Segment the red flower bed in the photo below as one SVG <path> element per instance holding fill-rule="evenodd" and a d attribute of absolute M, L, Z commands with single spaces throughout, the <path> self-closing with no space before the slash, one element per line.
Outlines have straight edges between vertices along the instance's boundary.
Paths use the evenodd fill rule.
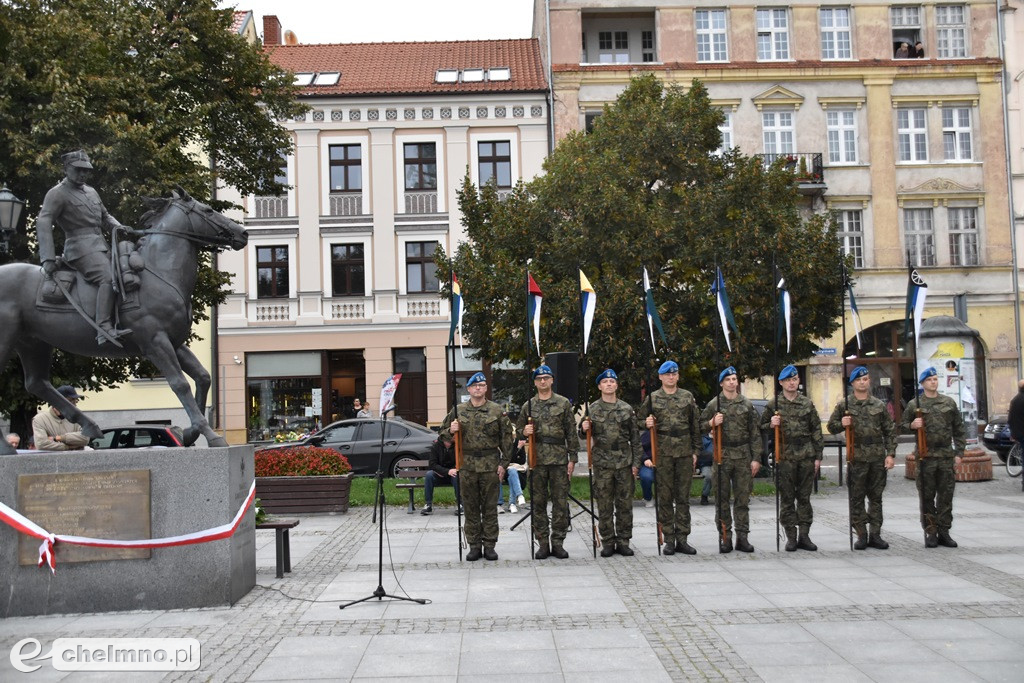
<path fill-rule="evenodd" d="M 351 467 L 346 457 L 332 449 L 309 446 L 298 446 L 300 447 L 263 450 L 255 453 L 255 477 L 342 475 L 351 472 Z"/>

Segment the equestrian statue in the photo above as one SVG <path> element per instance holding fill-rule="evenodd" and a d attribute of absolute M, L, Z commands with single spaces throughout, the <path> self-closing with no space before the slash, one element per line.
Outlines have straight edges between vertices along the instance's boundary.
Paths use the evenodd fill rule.
<path fill-rule="evenodd" d="M 191 296 L 196 283 L 199 250 L 242 249 L 248 241 L 244 228 L 177 188 L 169 198 L 142 198 L 150 210 L 141 218 L 141 231 L 124 226 L 108 213 L 95 190 L 86 184 L 92 165 L 85 151 L 77 150 L 62 156 L 66 178 L 47 193 L 35 224 L 42 267 L 20 262 L 0 266 L 0 370 L 15 352 L 23 364 L 26 390 L 57 409 L 69 420 L 82 426 L 83 434 L 94 439 L 103 434 L 96 424 L 56 390 L 49 379 L 53 348 L 88 357 L 123 358 L 144 356 L 163 374 L 192 422 L 184 431 L 184 445 L 192 445 L 201 433 L 212 447 L 227 446 L 227 442 L 211 428 L 204 415 L 211 382 L 210 375 L 186 345 L 192 325 Z M 56 256 L 53 227 L 59 227 L 65 233 L 64 254 Z M 0 454 L 15 453 L 0 433 Z M 111 231 L 111 247 L 103 237 L 103 227 Z M 191 393 L 186 374 L 195 382 L 195 395 Z M 141 237 L 136 245 L 126 237 Z"/>

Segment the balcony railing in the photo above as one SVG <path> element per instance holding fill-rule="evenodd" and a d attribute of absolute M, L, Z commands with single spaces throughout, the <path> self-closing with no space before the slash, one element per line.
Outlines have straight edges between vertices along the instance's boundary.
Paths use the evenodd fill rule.
<path fill-rule="evenodd" d="M 819 152 L 813 153 L 806 153 L 793 152 L 789 153 L 758 154 L 766 168 L 771 166 L 778 161 L 782 162 L 786 169 L 793 173 L 795 181 L 801 194 L 822 194 L 827 188 L 824 177 L 823 154 Z"/>
<path fill-rule="evenodd" d="M 362 215 L 362 193 L 358 192 L 334 193 L 331 194 L 329 200 L 329 215 L 334 216 L 355 216 Z"/>
<path fill-rule="evenodd" d="M 288 198 L 286 194 L 281 196 L 255 196 L 253 218 L 283 218 L 288 216 Z"/>
<path fill-rule="evenodd" d="M 429 191 L 405 191 L 405 212 L 408 214 L 430 214 L 437 213 L 437 190 L 431 190 Z"/>
<path fill-rule="evenodd" d="M 328 313 L 328 319 L 334 321 L 363 321 L 372 317 L 373 305 L 373 297 L 362 298 L 358 297 L 341 297 L 343 298 L 325 299 L 325 309 Z"/>

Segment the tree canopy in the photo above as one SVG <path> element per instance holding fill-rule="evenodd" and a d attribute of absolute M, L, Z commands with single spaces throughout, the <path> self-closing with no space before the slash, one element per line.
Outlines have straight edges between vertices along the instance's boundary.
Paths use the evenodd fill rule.
<path fill-rule="evenodd" d="M 127 225 L 134 225 L 145 209 L 140 196 L 160 196 L 177 185 L 221 210 L 228 206 L 211 195 L 216 182 L 236 187 L 243 193 L 274 193 L 281 158 L 290 150 L 290 138 L 274 119 L 289 117 L 303 110 L 287 74 L 271 64 L 260 48 L 231 31 L 232 11 L 216 9 L 214 0 L 5 0 L 0 6 L 0 180 L 26 202 L 27 226 L 13 241 L 11 253 L 0 258 L 35 261 L 31 218 L 37 213 L 47 190 L 62 179 L 61 154 L 81 147 L 90 155 L 95 170 L 91 181 L 112 215 Z M 55 379 L 94 390 L 127 379 L 139 367 L 135 361 L 95 361 L 57 356 L 54 367 Z M 207 308 L 223 300 L 227 276 L 214 270 L 205 262 L 192 303 L 196 320 L 204 319 Z M 34 409 L 38 401 L 21 390 L 20 368 L 11 362 L 0 379 L 0 412 Z"/>
<path fill-rule="evenodd" d="M 817 347 L 815 341 L 834 332 L 841 310 L 838 239 L 830 216 L 802 211 L 792 172 L 779 164 L 766 168 L 761 158 L 746 156 L 737 148 L 720 154 L 722 116 L 698 81 L 686 89 L 665 85 L 651 74 L 633 79 L 614 104 L 606 106 L 590 133 L 574 132 L 565 137 L 544 163 L 545 174 L 517 186 L 505 199 L 491 185 L 478 189 L 466 178 L 458 196 L 469 241 L 459 245 L 452 262 L 439 255 L 440 276 L 446 279 L 454 266 L 467 307 L 463 327 L 467 340 L 491 361 L 522 361 L 526 355 L 526 264 L 543 292 L 541 352 L 582 350 L 578 267 L 595 287 L 597 303 L 583 380 L 588 385 L 605 366 L 616 369 L 627 394 L 635 394 L 643 377 L 654 376 L 656 364 L 671 357 L 680 363 L 681 383 L 705 396 L 717 387 L 718 368 L 732 364 L 742 377 L 755 378 L 778 371 L 773 364 L 775 288 L 773 258 L 787 280 L 793 301 L 793 345 L 787 355 L 783 338 L 776 365 L 807 359 Z M 739 333 L 733 336 L 731 353 L 726 348 L 711 287 L 716 262 L 722 269 Z M 644 306 L 643 267 L 648 269 L 656 305 L 665 329 L 668 347 L 658 338 L 657 354 L 652 353 Z M 537 364 L 536 349 L 529 349 L 531 364 Z"/>

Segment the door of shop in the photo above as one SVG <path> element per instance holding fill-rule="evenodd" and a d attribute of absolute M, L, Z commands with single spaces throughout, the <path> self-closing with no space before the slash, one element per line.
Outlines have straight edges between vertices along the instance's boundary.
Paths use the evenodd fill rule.
<path fill-rule="evenodd" d="M 423 348 L 407 348 L 403 349 L 393 349 L 393 362 L 394 372 L 402 375 L 395 397 L 396 409 L 396 415 L 410 421 L 423 425 L 427 425 L 427 378 L 425 353 Z"/>

